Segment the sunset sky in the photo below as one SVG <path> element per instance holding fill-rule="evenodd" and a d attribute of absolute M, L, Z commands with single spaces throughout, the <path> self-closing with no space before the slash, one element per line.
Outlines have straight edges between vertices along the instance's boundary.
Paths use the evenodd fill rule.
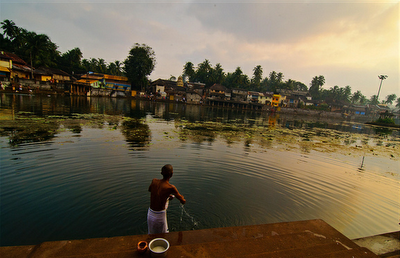
<path fill-rule="evenodd" d="M 383 82 L 379 100 L 394 92 L 400 98 L 399 73 L 399 52 L 400 1 L 336 0 L 327 1 L 323 0 L 243 1 L 221 0 L 217 1 L 151 0 L 41 0 L 0 0 L 0 20 L 10 19 L 18 26 L 34 32 L 48 35 L 62 53 L 79 46 L 85 58 L 102 58 L 107 62 L 124 61 L 134 43 L 146 44 L 154 50 L 156 55 L 156 66 L 150 78 L 154 80 L 159 78 L 168 79 L 172 75 L 177 77 L 182 74 L 184 64 L 189 61 L 196 65 L 208 59 L 213 66 L 220 62 L 225 72 L 233 72 L 238 67 L 251 78 L 255 66 L 262 65 L 264 78 L 272 71 L 283 72 L 285 81 L 291 79 L 302 82 L 309 86 L 313 77 L 323 75 L 326 81 L 323 88 L 351 86 L 353 92 L 359 90 L 369 99 L 371 95 L 377 94 L 380 82 L 378 75 L 389 75 Z"/>

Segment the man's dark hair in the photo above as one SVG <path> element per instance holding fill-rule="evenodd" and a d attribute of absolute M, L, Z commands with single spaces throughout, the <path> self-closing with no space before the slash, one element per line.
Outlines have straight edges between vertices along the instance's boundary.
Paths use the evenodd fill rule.
<path fill-rule="evenodd" d="M 172 165 L 168 164 L 162 167 L 161 174 L 162 174 L 164 179 L 167 179 L 172 177 L 173 173 L 173 169 Z"/>

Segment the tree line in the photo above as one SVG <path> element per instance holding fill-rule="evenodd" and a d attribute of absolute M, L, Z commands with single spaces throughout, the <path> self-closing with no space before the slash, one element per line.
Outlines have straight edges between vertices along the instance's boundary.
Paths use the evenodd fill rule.
<path fill-rule="evenodd" d="M 38 34 L 35 32 L 19 27 L 11 20 L 5 20 L 1 22 L 1 27 L 3 31 L 0 35 L 0 40 L 1 50 L 4 51 L 16 54 L 34 68 L 45 67 L 57 68 L 71 74 L 83 74 L 89 71 L 100 73 L 105 73 L 115 75 L 122 75 L 124 74 L 122 62 L 118 61 L 106 63 L 104 59 L 99 58 L 83 59 L 83 54 L 78 47 L 75 48 L 62 53 L 58 50 L 58 46 L 45 34 Z"/>
<path fill-rule="evenodd" d="M 278 90 L 285 90 L 308 91 L 314 100 L 336 101 L 337 102 L 357 104 L 380 104 L 375 94 L 369 99 L 359 91 L 352 93 L 350 86 L 341 87 L 335 86 L 328 89 L 321 88 L 325 83 L 325 78 L 321 75 L 313 77 L 309 88 L 304 83 L 290 79 L 284 81 L 284 76 L 282 72 L 271 71 L 267 77 L 263 78 L 263 69 L 259 64 L 253 68 L 253 73 L 251 78 L 242 72 L 241 68 L 237 67 L 233 73 L 229 72 L 225 73 L 220 63 L 218 63 L 213 67 L 209 60 L 205 59 L 202 63 L 199 63 L 196 68 L 192 62 L 186 62 L 183 68 L 183 78 L 190 81 L 197 82 L 201 82 L 206 84 L 206 86 L 210 86 L 215 83 L 220 84 L 230 89 L 238 88 L 251 91 L 266 92 L 278 92 Z M 400 107 L 400 98 L 396 98 L 396 94 L 390 94 L 380 103 L 391 104 L 396 100 L 397 104 L 396 106 Z"/>
<path fill-rule="evenodd" d="M 122 76 L 126 76 L 134 88 L 144 90 L 150 83 L 148 77 L 154 69 L 156 62 L 155 54 L 151 47 L 144 44 L 135 43 L 124 62 L 116 61 L 108 63 L 102 58 L 83 59 L 82 51 L 77 47 L 62 53 L 58 50 L 58 46 L 45 34 L 38 34 L 20 27 L 10 20 L 5 20 L 0 24 L 3 31 L 0 35 L 0 44 L 3 51 L 14 53 L 26 61 L 33 67 L 48 67 L 57 68 L 71 74 L 83 74 L 89 72 L 101 73 Z M 356 104 L 380 104 L 375 94 L 369 100 L 359 91 L 352 93 L 350 86 L 341 87 L 335 86 L 327 90 L 322 88 L 325 83 L 325 78 L 321 75 L 314 77 L 308 86 L 302 82 L 290 79 L 285 81 L 283 73 L 273 71 L 263 78 L 263 68 L 259 65 L 255 66 L 251 77 L 243 73 L 239 66 L 234 72 L 225 72 L 220 63 L 212 66 L 209 60 L 205 60 L 196 66 L 191 62 L 186 62 L 183 68 L 183 77 L 188 81 L 205 83 L 208 88 L 215 83 L 223 85 L 230 89 L 239 88 L 251 91 L 266 92 L 278 92 L 278 90 L 287 90 L 308 91 L 314 100 L 332 100 Z M 400 106 L 400 99 L 394 94 L 389 94 L 382 103 L 391 104 L 396 100 L 396 106 Z"/>

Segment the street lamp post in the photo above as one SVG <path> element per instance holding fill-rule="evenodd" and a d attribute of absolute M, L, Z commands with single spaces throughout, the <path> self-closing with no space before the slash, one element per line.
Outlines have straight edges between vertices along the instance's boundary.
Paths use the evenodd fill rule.
<path fill-rule="evenodd" d="M 377 77 L 381 80 L 377 96 L 377 100 L 379 104 L 379 96 L 381 88 L 381 87 L 383 80 L 387 78 L 389 76 L 385 75 L 380 75 Z"/>

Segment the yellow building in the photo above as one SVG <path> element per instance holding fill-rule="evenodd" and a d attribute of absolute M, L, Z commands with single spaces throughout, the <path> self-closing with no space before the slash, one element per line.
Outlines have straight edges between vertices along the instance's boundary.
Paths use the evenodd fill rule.
<path fill-rule="evenodd" d="M 12 59 L 9 57 L 1 53 L 0 54 L 0 77 L 1 77 L 5 78 L 10 79 L 10 72 L 12 69 Z"/>
<path fill-rule="evenodd" d="M 272 106 L 277 107 L 278 107 L 280 103 L 281 95 L 279 94 L 274 94 L 272 98 Z"/>

